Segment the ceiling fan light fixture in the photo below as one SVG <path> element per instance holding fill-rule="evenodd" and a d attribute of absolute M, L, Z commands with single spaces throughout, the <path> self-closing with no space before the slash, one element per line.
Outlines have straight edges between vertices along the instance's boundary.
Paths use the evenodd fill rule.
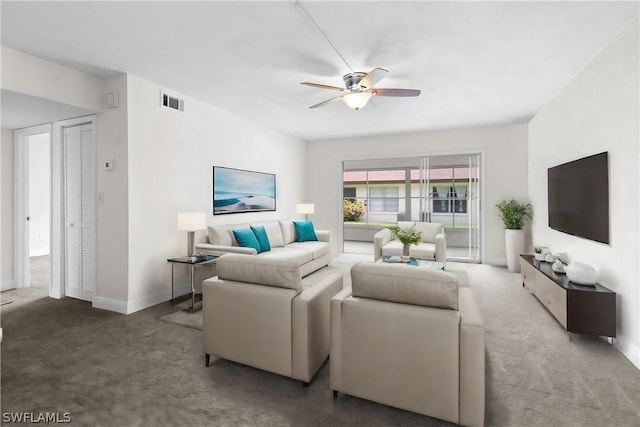
<path fill-rule="evenodd" d="M 371 97 L 371 93 L 367 92 L 353 92 L 343 96 L 342 99 L 349 108 L 356 110 L 363 108 L 367 103 Z"/>

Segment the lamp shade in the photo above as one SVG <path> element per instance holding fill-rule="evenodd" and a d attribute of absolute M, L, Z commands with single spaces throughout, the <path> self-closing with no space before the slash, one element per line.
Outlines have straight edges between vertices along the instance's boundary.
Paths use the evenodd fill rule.
<path fill-rule="evenodd" d="M 349 108 L 356 110 L 360 109 L 366 105 L 372 94 L 368 92 L 354 92 L 345 95 L 341 98 Z"/>
<path fill-rule="evenodd" d="M 203 212 L 178 212 L 177 226 L 178 230 L 187 231 L 191 231 L 202 230 L 206 229 L 206 214 Z"/>
<path fill-rule="evenodd" d="M 315 209 L 315 205 L 312 203 L 303 203 L 301 204 L 297 204 L 297 214 L 314 214 Z"/>

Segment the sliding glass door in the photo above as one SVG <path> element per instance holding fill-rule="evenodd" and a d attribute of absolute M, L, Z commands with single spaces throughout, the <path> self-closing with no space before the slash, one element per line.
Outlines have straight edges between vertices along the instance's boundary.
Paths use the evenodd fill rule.
<path fill-rule="evenodd" d="M 436 222 L 443 224 L 447 238 L 447 259 L 480 262 L 480 154 L 475 153 L 466 155 L 434 156 L 348 161 L 343 162 L 343 212 L 344 230 L 343 235 L 344 253 L 372 253 L 373 234 L 383 228 L 401 221 L 413 221 Z"/>

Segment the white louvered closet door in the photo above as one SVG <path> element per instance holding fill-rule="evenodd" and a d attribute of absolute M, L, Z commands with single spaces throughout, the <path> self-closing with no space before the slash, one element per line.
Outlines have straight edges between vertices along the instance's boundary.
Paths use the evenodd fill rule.
<path fill-rule="evenodd" d="M 92 301 L 95 293 L 96 282 L 95 231 L 95 179 L 93 145 L 93 130 L 92 125 L 82 125 L 64 129 L 64 163 L 65 263 L 65 295 L 83 300 Z"/>

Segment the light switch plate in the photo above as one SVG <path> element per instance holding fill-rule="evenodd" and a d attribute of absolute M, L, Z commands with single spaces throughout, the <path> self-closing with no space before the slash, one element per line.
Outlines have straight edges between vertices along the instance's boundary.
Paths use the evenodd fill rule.
<path fill-rule="evenodd" d="M 116 90 L 116 92 L 110 92 L 105 94 L 105 102 L 108 108 L 114 108 L 118 106 L 119 102 L 119 94 Z"/>

